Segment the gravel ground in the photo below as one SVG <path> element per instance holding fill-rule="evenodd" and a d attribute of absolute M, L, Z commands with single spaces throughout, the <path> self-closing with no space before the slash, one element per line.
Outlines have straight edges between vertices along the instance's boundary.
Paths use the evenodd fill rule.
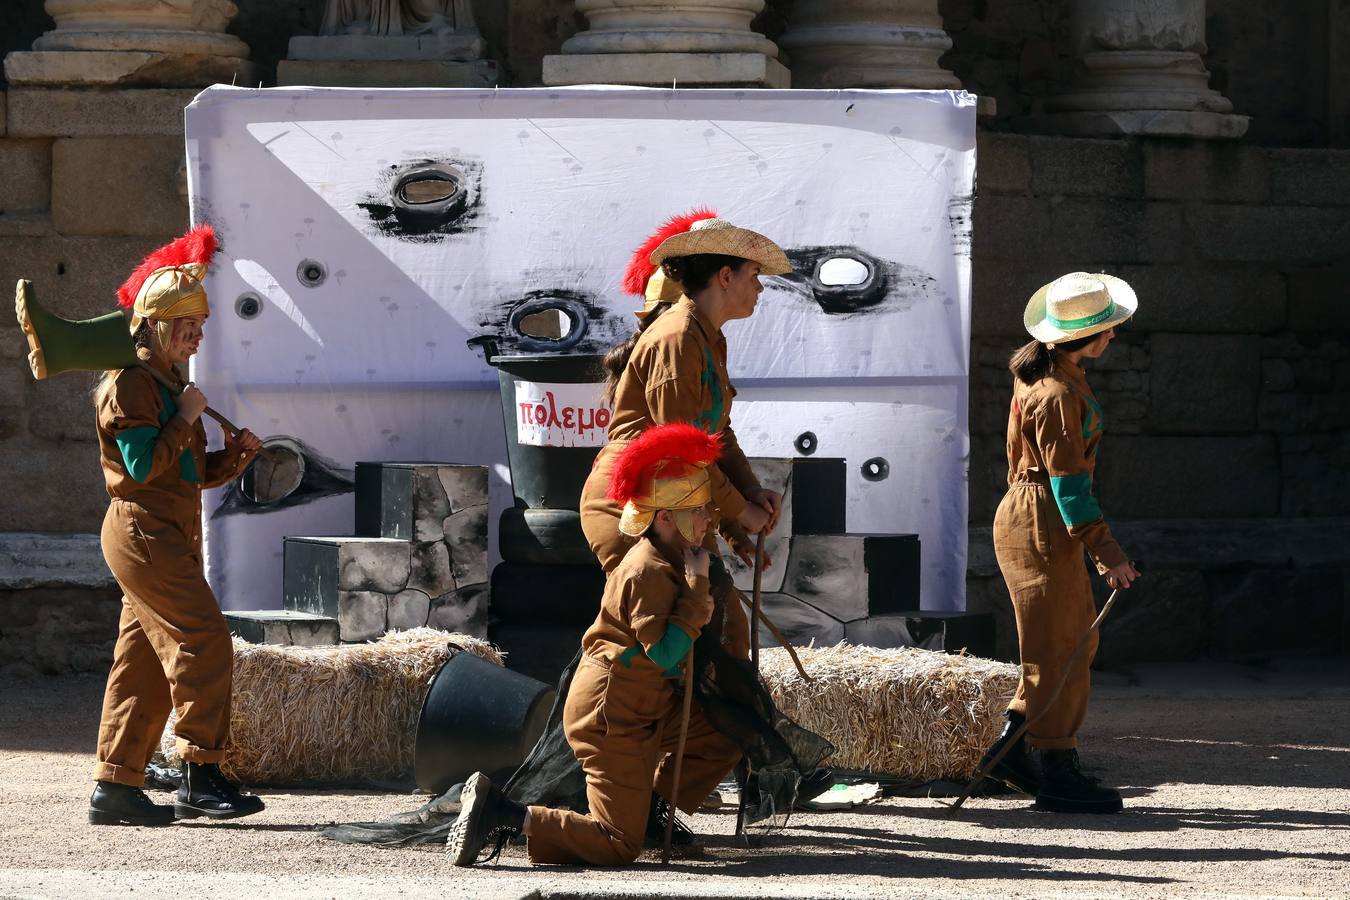
<path fill-rule="evenodd" d="M 270 895 L 274 897 L 944 897 L 1350 897 L 1350 659 L 1331 659 L 1249 666 L 1206 664 L 1148 667 L 1100 677 L 1083 742 L 1087 764 L 1126 794 L 1127 812 L 1113 817 L 1074 817 L 1032 812 L 1023 797 L 975 800 L 954 818 L 930 799 L 895 799 L 844 812 L 795 816 L 791 827 L 752 851 L 735 845 L 730 811 L 699 815 L 691 824 L 705 839 L 704 856 L 663 867 L 650 855 L 627 869 L 610 871 L 528 866 L 520 850 L 509 850 L 499 866 L 456 871 L 438 848 L 387 850 L 334 844 L 312 833 L 314 824 L 376 819 L 417 806 L 422 798 L 367 790 L 266 790 L 267 811 L 234 823 L 180 823 L 165 829 L 93 828 L 85 820 L 101 682 L 87 677 L 23 681 L 0 685 L 0 896 L 73 898 Z"/>

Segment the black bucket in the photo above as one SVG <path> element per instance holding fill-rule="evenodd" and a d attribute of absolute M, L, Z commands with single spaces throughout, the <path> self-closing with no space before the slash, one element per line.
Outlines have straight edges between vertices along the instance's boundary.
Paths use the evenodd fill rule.
<path fill-rule="evenodd" d="M 492 356 L 488 360 L 498 370 L 506 435 L 506 444 L 516 507 L 578 510 L 582 488 L 607 434 L 610 412 L 603 404 L 604 373 L 599 355 L 578 355 Z"/>
<path fill-rule="evenodd" d="M 433 678 L 419 717 L 415 746 L 414 775 L 418 788 L 438 795 L 477 771 L 509 774 L 523 761 L 543 731 L 556 693 L 552 686 L 487 661 L 468 652 L 456 652 Z"/>

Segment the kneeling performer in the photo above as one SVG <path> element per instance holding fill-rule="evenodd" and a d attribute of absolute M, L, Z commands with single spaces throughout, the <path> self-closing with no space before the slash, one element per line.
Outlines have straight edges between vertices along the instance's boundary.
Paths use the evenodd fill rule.
<path fill-rule="evenodd" d="M 597 619 L 583 637 L 582 656 L 564 706 L 563 730 L 585 773 L 590 814 L 538 806 L 525 807 L 509 799 L 480 772 L 466 781 L 460 817 L 449 835 L 448 850 L 455 865 L 472 865 L 495 836 L 497 849 L 514 834 L 525 833 L 532 863 L 619 865 L 634 861 L 642 849 L 654 789 L 671 805 L 692 814 L 741 757 L 739 748 L 710 725 L 697 702 L 692 705 L 678 791 L 672 783 L 682 704 L 676 690 L 689 649 L 713 613 L 708 581 L 709 557 L 701 545 L 709 525 L 710 482 L 707 468 L 719 456 L 720 439 L 692 425 L 673 424 L 651 428 L 621 451 L 610 479 L 609 496 L 623 507 L 620 529 L 638 539 L 609 576 Z"/>

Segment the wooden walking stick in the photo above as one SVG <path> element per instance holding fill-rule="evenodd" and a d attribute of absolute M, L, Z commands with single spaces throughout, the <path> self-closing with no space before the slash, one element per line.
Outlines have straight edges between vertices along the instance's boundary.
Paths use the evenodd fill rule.
<path fill-rule="evenodd" d="M 751 647 L 751 659 L 756 679 L 759 675 L 759 646 L 757 622 L 762 617 L 761 606 L 761 593 L 764 553 L 765 533 L 762 529 L 756 537 L 755 558 L 753 576 L 752 601 L 752 611 L 750 635 Z"/>
<path fill-rule="evenodd" d="M 682 705 L 681 723 L 676 752 L 675 765 L 672 782 L 672 794 L 668 807 L 668 816 L 664 833 L 661 864 L 668 865 L 672 848 L 673 832 L 678 806 L 682 765 L 690 719 L 694 679 L 694 649 L 692 644 L 685 659 L 684 695 Z"/>
<path fill-rule="evenodd" d="M 761 529 L 756 538 L 751 608 L 752 612 L 750 628 L 751 658 L 755 681 L 759 682 L 759 654 L 758 623 L 763 617 L 761 606 L 762 577 L 764 554 L 765 531 Z M 747 790 L 753 770 L 747 758 L 743 762 L 745 775 L 739 791 L 736 830 L 736 835 L 743 835 L 747 794 Z"/>
<path fill-rule="evenodd" d="M 1120 588 L 1113 590 L 1097 617 L 1080 639 L 1064 670 L 1063 674 L 1051 695 L 1049 700 L 1035 716 L 1027 719 L 1023 723 L 1004 744 L 996 754 L 978 768 L 976 773 L 953 803 L 948 805 L 953 813 L 960 809 L 964 803 L 982 783 L 989 773 L 1022 738 L 1033 724 L 1041 718 L 1051 709 L 1058 698 L 1077 662 L 1086 648 L 1090 637 L 1099 627 L 1116 601 Z"/>

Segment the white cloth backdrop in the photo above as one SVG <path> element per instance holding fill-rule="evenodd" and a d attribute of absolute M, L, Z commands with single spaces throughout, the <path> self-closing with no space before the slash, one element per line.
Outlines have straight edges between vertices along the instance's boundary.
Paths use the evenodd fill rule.
<path fill-rule="evenodd" d="M 432 460 L 492 465 L 492 526 L 510 498 L 496 373 L 465 340 L 488 335 L 513 348 L 509 314 L 524 301 L 565 296 L 586 320 L 578 353 L 599 351 L 630 330 L 638 303 L 617 285 L 632 250 L 667 217 L 701 204 L 775 239 L 794 257 L 795 276 L 768 279 L 755 317 L 727 325 L 732 377 L 739 388 L 732 422 L 748 455 L 793 456 L 795 439 L 808 430 L 818 438 L 817 455 L 848 459 L 848 527 L 851 532 L 917 532 L 922 537 L 924 608 L 963 609 L 965 569 L 970 220 L 975 160 L 975 99 L 964 92 L 675 90 L 618 88 L 478 90 L 242 89 L 213 87 L 186 110 L 192 218 L 216 225 L 224 246 L 207 280 L 214 311 L 193 374 L 215 407 L 264 436 L 285 434 L 340 471 L 360 460 Z M 276 608 L 281 602 L 281 536 L 352 533 L 353 495 L 348 491 L 278 508 L 254 507 L 236 497 L 217 510 L 228 487 L 210 499 L 205 534 L 209 577 L 225 609 Z M 466 207 L 429 230 L 390 213 L 389 193 L 397 177 L 430 161 L 461 178 Z M 889 464 L 884 480 L 865 480 L 861 465 L 878 456 Z M 305 260 L 319 263 L 322 283 L 308 286 L 299 270 Z M 236 308 L 249 294 L 261 299 L 261 313 L 246 319 Z"/>

